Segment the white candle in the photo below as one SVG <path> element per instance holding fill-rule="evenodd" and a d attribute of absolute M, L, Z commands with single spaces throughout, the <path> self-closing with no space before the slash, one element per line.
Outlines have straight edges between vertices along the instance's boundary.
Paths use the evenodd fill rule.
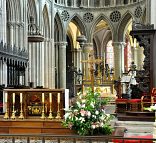
<path fill-rule="evenodd" d="M 59 92 L 57 97 L 58 99 L 58 103 L 60 103 L 60 93 Z"/>
<path fill-rule="evenodd" d="M 44 104 L 44 93 L 42 93 L 42 101 Z"/>
<path fill-rule="evenodd" d="M 52 100 L 52 93 L 49 93 L 49 101 L 51 104 Z"/>
<path fill-rule="evenodd" d="M 13 93 L 13 103 L 15 103 L 15 93 Z"/>
<path fill-rule="evenodd" d="M 20 103 L 22 103 L 22 93 L 20 93 Z"/>
<path fill-rule="evenodd" d="M 6 91 L 5 94 L 5 102 L 7 102 L 8 95 Z"/>

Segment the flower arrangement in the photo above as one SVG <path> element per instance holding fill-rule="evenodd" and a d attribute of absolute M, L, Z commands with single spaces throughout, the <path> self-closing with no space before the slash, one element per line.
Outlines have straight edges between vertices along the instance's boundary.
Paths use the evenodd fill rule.
<path fill-rule="evenodd" d="M 63 121 L 63 125 L 71 129 L 76 130 L 79 135 L 98 135 L 96 134 L 108 135 L 112 133 L 113 129 L 110 125 L 110 122 L 113 117 L 113 115 L 107 114 L 105 112 L 105 106 L 108 102 L 108 99 L 102 99 L 99 92 L 92 92 L 91 88 L 88 88 L 87 91 L 82 94 L 81 92 L 79 93 L 78 93 L 76 102 L 67 110 L 64 116 L 65 120 Z"/>

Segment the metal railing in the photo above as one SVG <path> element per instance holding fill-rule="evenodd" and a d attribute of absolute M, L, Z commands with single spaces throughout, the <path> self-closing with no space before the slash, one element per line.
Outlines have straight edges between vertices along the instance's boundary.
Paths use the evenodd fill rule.
<path fill-rule="evenodd" d="M 153 143 L 153 141 L 156 141 L 156 139 L 151 138 L 153 137 L 152 135 L 147 138 L 143 137 L 145 138 L 130 138 L 115 136 L 79 136 L 73 135 L 60 135 L 42 134 L 19 134 L 21 135 L 15 134 L 0 134 L 0 143 L 125 143 L 133 141 L 133 142 L 135 141 L 141 143 Z"/>

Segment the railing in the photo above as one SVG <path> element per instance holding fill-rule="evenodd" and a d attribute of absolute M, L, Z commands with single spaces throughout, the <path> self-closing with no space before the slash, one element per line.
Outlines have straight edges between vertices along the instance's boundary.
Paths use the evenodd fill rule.
<path fill-rule="evenodd" d="M 126 138 L 114 136 L 78 136 L 72 135 L 68 136 L 64 135 L 55 135 L 45 134 L 47 135 L 39 134 L 22 134 L 24 135 L 18 134 L 0 134 L 0 142 L 3 143 L 128 143 L 136 141 L 134 142 L 147 143 L 153 143 L 153 141 L 156 141 L 156 139 L 148 138 L 130 138 Z"/>
<path fill-rule="evenodd" d="M 91 7 L 95 8 L 108 7 L 114 7 L 118 6 L 131 4 L 141 2 L 139 1 L 144 1 L 142 0 L 119 0 L 121 1 L 117 0 L 93 0 L 95 1 L 87 0 L 86 1 L 80 0 L 82 1 L 78 0 L 63 0 L 65 1 L 59 0 L 55 0 L 55 4 L 57 4 L 69 7 Z"/>

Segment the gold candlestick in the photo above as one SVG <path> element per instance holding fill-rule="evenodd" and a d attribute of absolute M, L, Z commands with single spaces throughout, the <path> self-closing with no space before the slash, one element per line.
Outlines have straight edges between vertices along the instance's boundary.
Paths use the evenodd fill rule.
<path fill-rule="evenodd" d="M 15 112 L 15 108 L 14 110 L 15 106 L 14 105 L 15 103 L 13 101 L 13 107 L 11 119 L 16 119 Z"/>
<path fill-rule="evenodd" d="M 19 119 L 24 119 L 23 111 L 22 106 L 22 102 L 20 103 L 21 105 L 21 109 Z"/>
<path fill-rule="evenodd" d="M 45 119 L 45 115 L 44 108 L 44 102 L 42 102 L 43 106 L 42 104 L 42 110 L 41 119 Z"/>
<path fill-rule="evenodd" d="M 52 106 L 51 105 L 52 103 L 50 101 L 50 109 L 48 119 L 53 119 L 54 117 L 52 115 L 52 108 L 51 110 Z"/>
<path fill-rule="evenodd" d="M 60 102 L 58 102 L 58 107 L 56 119 L 61 119 L 60 113 L 60 109 L 59 105 L 60 107 Z"/>
<path fill-rule="evenodd" d="M 9 119 L 8 111 L 7 104 L 6 102 L 6 111 L 4 117 L 4 119 Z"/>

